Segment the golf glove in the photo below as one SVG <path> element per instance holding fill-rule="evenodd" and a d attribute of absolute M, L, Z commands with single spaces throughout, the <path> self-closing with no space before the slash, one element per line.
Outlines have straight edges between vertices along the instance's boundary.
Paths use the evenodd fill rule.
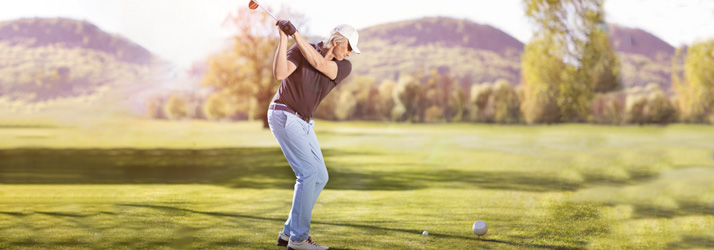
<path fill-rule="evenodd" d="M 288 20 L 279 20 L 276 24 L 281 30 L 289 36 L 291 36 L 297 31 L 294 25 Z"/>

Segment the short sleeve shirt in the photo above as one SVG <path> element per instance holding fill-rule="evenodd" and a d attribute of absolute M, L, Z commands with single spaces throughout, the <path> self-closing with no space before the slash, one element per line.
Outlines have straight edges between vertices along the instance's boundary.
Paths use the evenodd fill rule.
<path fill-rule="evenodd" d="M 337 76 L 333 81 L 310 64 L 295 43 L 287 52 L 287 59 L 298 67 L 294 72 L 281 82 L 278 91 L 274 97 L 273 102 L 281 103 L 286 105 L 299 114 L 304 117 L 312 117 L 317 108 L 320 103 L 329 93 L 333 89 L 345 79 L 351 72 L 352 66 L 350 61 L 346 60 L 339 61 L 333 59 L 338 68 Z M 322 43 L 316 44 L 311 44 L 319 53 Z"/>

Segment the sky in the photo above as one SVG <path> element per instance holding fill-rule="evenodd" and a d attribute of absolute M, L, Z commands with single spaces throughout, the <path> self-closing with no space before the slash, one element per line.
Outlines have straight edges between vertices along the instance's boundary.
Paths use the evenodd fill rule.
<path fill-rule="evenodd" d="M 196 61 L 202 61 L 211 53 L 220 49 L 231 34 L 230 29 L 220 25 L 228 14 L 248 5 L 249 0 L 38 0 L 9 1 L 5 0 L 0 11 L 0 22 L 26 17 L 64 17 L 89 21 L 105 31 L 124 36 L 182 68 L 186 68 Z M 326 36 L 331 28 L 342 23 L 350 24 L 360 30 L 374 25 L 429 16 L 443 16 L 469 20 L 498 28 L 526 44 L 532 35 L 532 26 L 524 15 L 522 0 L 443 0 L 435 1 L 413 0 L 368 0 L 354 1 L 332 0 L 260 0 L 261 5 L 277 9 L 287 7 L 306 16 L 310 20 L 308 34 L 321 37 Z M 675 47 L 714 37 L 714 0 L 609 0 L 605 2 L 606 21 L 633 28 L 639 28 L 654 34 Z"/>

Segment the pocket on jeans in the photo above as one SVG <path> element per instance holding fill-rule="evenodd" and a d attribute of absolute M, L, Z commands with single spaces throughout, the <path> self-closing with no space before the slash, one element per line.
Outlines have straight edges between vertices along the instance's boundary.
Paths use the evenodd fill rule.
<path fill-rule="evenodd" d="M 290 114 L 286 114 L 286 119 L 285 126 L 286 130 L 299 135 L 305 135 L 307 134 L 307 130 L 305 126 L 304 122 L 294 115 Z"/>

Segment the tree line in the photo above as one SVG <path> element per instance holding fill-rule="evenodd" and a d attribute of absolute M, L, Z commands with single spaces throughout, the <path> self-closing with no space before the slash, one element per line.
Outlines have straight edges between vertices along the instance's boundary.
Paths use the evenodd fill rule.
<path fill-rule="evenodd" d="M 619 58 L 610 44 L 604 19 L 603 0 L 524 0 L 525 13 L 535 27 L 534 36 L 525 47 L 521 60 L 522 80 L 515 84 L 503 78 L 494 82 L 475 83 L 452 77 L 449 73 L 426 69 L 417 69 L 412 72 L 402 72 L 396 80 L 355 75 L 347 79 L 324 100 L 314 118 L 332 120 L 362 120 L 423 123 L 438 122 L 475 122 L 513 124 L 522 123 L 532 124 L 574 122 L 586 122 L 608 124 L 634 124 L 683 122 L 714 123 L 714 54 L 714 39 L 693 44 L 685 52 L 679 48 L 672 60 L 672 83 L 674 95 L 669 97 L 655 82 L 644 87 L 623 88 Z M 216 90 L 208 97 L 192 97 L 188 95 L 173 95 L 169 98 L 151 99 L 149 110 L 151 117 L 173 119 L 199 118 L 213 120 L 262 119 L 265 126 L 267 107 L 279 84 L 270 74 L 275 43 L 267 35 L 256 31 L 273 31 L 273 27 L 255 28 L 255 13 L 241 15 L 240 10 L 234 23 L 238 30 L 232 50 L 212 57 L 202 84 Z M 267 16 L 258 16 L 258 23 L 267 23 Z M 293 12 L 284 15 L 302 18 Z"/>

